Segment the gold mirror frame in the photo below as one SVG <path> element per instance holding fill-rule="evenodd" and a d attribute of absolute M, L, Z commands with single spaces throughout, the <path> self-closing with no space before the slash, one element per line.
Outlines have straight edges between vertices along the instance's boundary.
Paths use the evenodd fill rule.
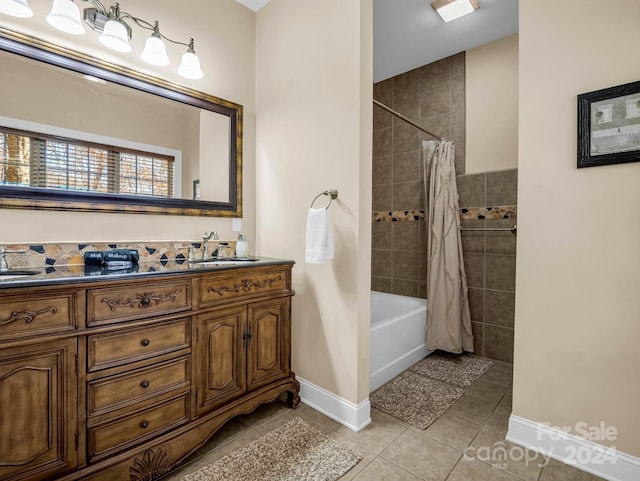
<path fill-rule="evenodd" d="M 230 120 L 229 157 L 229 202 L 174 199 L 146 198 L 115 194 L 84 193 L 11 186 L 0 186 L 0 208 L 35 209 L 71 211 L 111 212 L 221 217 L 242 217 L 242 105 L 107 62 L 102 61 L 83 53 L 62 47 L 40 39 L 5 28 L 0 26 L 0 49 L 9 52 L 132 88 L 228 116 Z"/>

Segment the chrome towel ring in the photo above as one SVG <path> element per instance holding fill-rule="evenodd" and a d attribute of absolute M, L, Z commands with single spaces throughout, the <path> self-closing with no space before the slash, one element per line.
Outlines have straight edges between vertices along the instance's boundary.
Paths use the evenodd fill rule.
<path fill-rule="evenodd" d="M 327 191 L 322 192 L 315 197 L 311 203 L 311 208 L 315 207 L 314 206 L 315 201 L 320 197 L 324 195 L 326 195 L 330 196 L 330 200 L 328 205 L 324 208 L 327 209 L 329 208 L 333 200 L 337 199 L 338 195 L 338 191 L 336 189 L 332 189 Z"/>

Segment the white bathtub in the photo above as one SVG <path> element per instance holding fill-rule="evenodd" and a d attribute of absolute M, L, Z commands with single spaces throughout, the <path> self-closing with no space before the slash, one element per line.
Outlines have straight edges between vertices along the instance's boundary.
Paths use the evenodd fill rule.
<path fill-rule="evenodd" d="M 405 370 L 413 364 L 431 353 L 426 348 L 427 301 L 423 299 L 390 294 L 372 291 L 371 296 L 370 368 L 370 391 L 373 391 Z"/>

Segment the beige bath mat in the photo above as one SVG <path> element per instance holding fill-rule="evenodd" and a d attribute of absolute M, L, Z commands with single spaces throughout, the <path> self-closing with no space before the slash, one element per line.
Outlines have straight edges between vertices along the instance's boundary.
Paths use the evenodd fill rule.
<path fill-rule="evenodd" d="M 442 414 L 464 393 L 463 389 L 421 375 L 411 371 L 406 371 L 371 393 L 370 398 L 371 406 L 421 429 L 425 429 Z"/>
<path fill-rule="evenodd" d="M 491 367 L 494 365 L 491 361 L 471 356 L 467 354 L 452 354 L 438 351 L 423 359 L 409 368 L 412 371 L 425 376 L 460 387 L 468 387 Z"/>
<path fill-rule="evenodd" d="M 361 456 L 347 447 L 328 437 L 309 425 L 300 418 L 296 417 L 284 425 L 266 434 L 257 440 L 217 461 L 183 477 L 181 481 L 334 481 L 341 477 L 361 460 Z"/>

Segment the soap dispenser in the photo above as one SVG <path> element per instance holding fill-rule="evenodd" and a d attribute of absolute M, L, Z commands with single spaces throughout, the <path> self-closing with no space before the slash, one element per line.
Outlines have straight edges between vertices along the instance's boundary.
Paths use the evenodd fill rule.
<path fill-rule="evenodd" d="M 238 239 L 236 242 L 236 257 L 241 258 L 245 258 L 249 256 L 249 247 L 248 242 L 244 234 L 239 234 Z"/>

